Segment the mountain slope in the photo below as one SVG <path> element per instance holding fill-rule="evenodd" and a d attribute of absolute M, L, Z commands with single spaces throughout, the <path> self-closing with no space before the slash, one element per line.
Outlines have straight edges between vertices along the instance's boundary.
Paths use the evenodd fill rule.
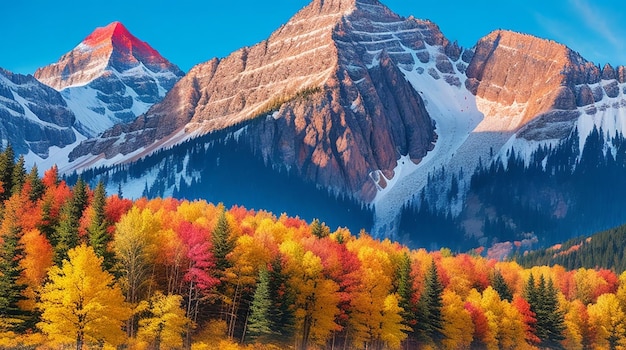
<path fill-rule="evenodd" d="M 9 72 L 0 68 L 0 138 L 4 147 L 9 142 L 18 154 L 34 154 L 39 157 L 46 158 L 57 149 L 73 144 L 77 141 L 77 136 L 72 127 L 76 118 L 74 114 L 69 108 L 59 92 L 41 83 L 30 75 L 26 76 Z"/>
<path fill-rule="evenodd" d="M 195 67 L 175 86 L 162 103 L 155 106 L 143 117 L 130 124 L 108 130 L 100 140 L 88 141 L 76 149 L 72 156 L 76 158 L 104 153 L 108 159 L 122 154 L 132 158 L 177 142 L 259 117 L 267 119 L 255 128 L 244 131 L 254 151 L 271 164 L 295 170 L 306 180 L 338 192 L 351 194 L 369 202 L 377 192 L 369 173 L 378 178 L 378 171 L 391 179 L 399 154 L 408 155 L 415 163 L 424 157 L 435 139 L 432 123 L 419 95 L 403 77 L 396 62 L 408 62 L 412 57 L 384 45 L 387 41 L 394 41 L 398 49 L 405 46 L 426 52 L 425 41 L 437 45 L 449 44 L 432 24 L 412 19 L 403 20 L 376 1 L 359 2 L 345 1 L 315 1 L 301 11 L 265 41 L 250 48 L 244 48 L 221 60 L 216 59 Z M 369 49 L 362 48 L 364 40 L 372 43 Z"/>
<path fill-rule="evenodd" d="M 149 107 L 162 99 L 175 83 L 184 73 L 177 67 L 168 61 L 146 43 L 136 38 L 120 22 L 114 22 L 105 27 L 98 28 L 73 49 L 62 57 L 55 63 L 37 70 L 34 75 L 40 81 L 60 91 L 77 117 L 75 128 L 86 137 L 94 137 L 117 123 L 130 121 L 147 111 Z"/>
<path fill-rule="evenodd" d="M 587 237 L 580 237 L 569 240 L 561 244 L 557 244 L 546 249 L 531 251 L 519 256 L 515 256 L 514 259 L 523 266 L 554 265 L 558 264 L 569 270 L 573 270 L 581 268 L 597 269 L 598 268 L 610 269 L 614 271 L 618 274 L 626 270 L 626 259 L 624 259 L 624 254 L 626 250 L 626 226 L 621 226 L 616 228 L 598 233 Z"/>

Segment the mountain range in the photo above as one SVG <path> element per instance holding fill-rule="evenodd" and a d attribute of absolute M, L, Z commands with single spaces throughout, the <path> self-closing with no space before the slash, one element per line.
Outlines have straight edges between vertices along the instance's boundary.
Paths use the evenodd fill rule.
<path fill-rule="evenodd" d="M 466 50 L 446 38 L 434 22 L 398 16 L 377 0 L 314 0 L 264 41 L 197 65 L 185 74 L 117 22 L 98 29 L 56 63 L 37 70 L 34 77 L 0 71 L 0 115 L 2 139 L 41 168 L 56 163 L 70 178 L 80 173 L 89 181 L 104 180 L 110 191 L 120 191 L 128 196 L 174 196 L 206 199 L 324 220 L 331 224 L 364 227 L 378 237 L 395 237 L 416 246 L 454 245 L 459 249 L 508 241 L 518 244 L 540 242 L 544 244 L 626 222 L 626 215 L 617 210 L 626 196 L 620 177 L 626 174 L 626 144 L 622 136 L 626 126 L 626 67 L 598 66 L 558 42 L 497 29 Z"/>

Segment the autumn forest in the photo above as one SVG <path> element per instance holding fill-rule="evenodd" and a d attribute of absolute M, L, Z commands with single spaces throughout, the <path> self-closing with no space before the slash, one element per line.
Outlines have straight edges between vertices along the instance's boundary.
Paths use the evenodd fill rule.
<path fill-rule="evenodd" d="M 297 218 L 197 201 L 171 199 L 125 199 L 122 194 L 106 195 L 103 184 L 91 186 L 79 179 L 71 188 L 52 167 L 40 179 L 37 168 L 27 173 L 22 157 L 17 162 L 10 147 L 0 153 L 0 348 L 13 349 L 362 349 L 616 349 L 626 347 L 626 272 L 602 269 L 567 270 L 559 265 L 524 268 L 513 261 L 499 261 L 482 258 L 480 249 L 463 254 L 444 249 L 437 251 L 413 250 L 388 240 L 375 240 L 365 232 L 353 233 L 344 228 L 332 229 L 317 220 L 309 223 Z"/>

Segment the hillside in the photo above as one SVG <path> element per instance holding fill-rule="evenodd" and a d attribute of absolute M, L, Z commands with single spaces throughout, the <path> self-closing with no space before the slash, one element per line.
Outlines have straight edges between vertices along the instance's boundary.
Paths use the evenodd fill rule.
<path fill-rule="evenodd" d="M 519 256 L 514 256 L 513 259 L 523 266 L 547 265 L 551 266 L 557 264 L 571 270 L 581 268 L 597 268 L 610 269 L 618 273 L 626 272 L 626 261 L 625 257 L 626 249 L 626 224 L 616 228 L 598 233 L 588 237 L 582 237 L 571 239 L 563 243 L 544 249 L 531 251 Z"/>

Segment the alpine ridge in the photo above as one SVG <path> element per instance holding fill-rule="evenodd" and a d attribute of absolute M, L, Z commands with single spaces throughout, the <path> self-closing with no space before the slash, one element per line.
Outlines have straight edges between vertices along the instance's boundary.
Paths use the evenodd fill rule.
<path fill-rule="evenodd" d="M 26 155 L 30 153 L 42 158 L 47 158 L 51 150 L 68 146 L 74 144 L 78 139 L 72 127 L 75 120 L 75 115 L 69 108 L 59 92 L 41 83 L 30 75 L 15 74 L 0 68 L 0 136 L 3 146 L 10 143 L 17 154 Z"/>
<path fill-rule="evenodd" d="M 134 36 L 119 22 L 114 22 L 104 27 L 98 28 L 87 37 L 76 47 L 55 63 L 37 70 L 34 75 L 38 80 L 60 91 L 70 107 L 77 115 L 76 129 L 86 137 L 94 137 L 117 123 L 130 121 L 144 112 L 155 103 L 161 100 L 178 79 L 184 75 L 180 69 L 165 59 L 154 49 Z"/>
<path fill-rule="evenodd" d="M 260 117 L 266 119 L 256 128 L 246 128 L 243 132 L 253 151 L 275 166 L 293 169 L 303 178 L 340 193 L 350 193 L 363 200 L 370 201 L 375 197 L 377 187 L 386 187 L 380 173 L 391 179 L 399 155 L 407 156 L 416 164 L 431 149 L 435 140 L 434 126 L 420 96 L 403 77 L 397 65 L 414 59 L 400 50 L 404 46 L 423 50 L 422 57 L 428 59 L 427 45 L 450 45 L 432 23 L 399 17 L 377 1 L 345 1 L 315 1 L 303 9 L 265 41 L 252 47 L 240 49 L 224 59 L 215 59 L 195 67 L 176 85 L 164 100 L 131 124 L 118 126 L 106 132 L 101 139 L 86 141 L 71 154 L 72 159 L 103 153 L 109 158 L 121 153 L 131 158 L 143 155 L 155 149 Z"/>

